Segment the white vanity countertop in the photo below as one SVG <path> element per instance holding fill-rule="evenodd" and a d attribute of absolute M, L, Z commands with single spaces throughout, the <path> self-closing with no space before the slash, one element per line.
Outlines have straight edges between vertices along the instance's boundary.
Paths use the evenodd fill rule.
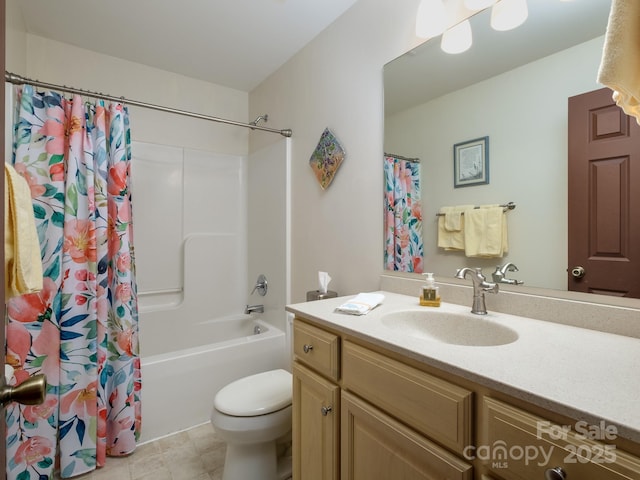
<path fill-rule="evenodd" d="M 341 297 L 289 305 L 285 309 L 330 327 L 435 367 L 555 412 L 596 425 L 602 421 L 617 428 L 619 436 L 640 443 L 640 339 L 499 313 L 490 312 L 478 318 L 503 324 L 517 331 L 519 338 L 513 343 L 496 346 L 459 346 L 415 337 L 384 326 L 380 320 L 386 314 L 402 310 L 424 309 L 468 313 L 471 307 L 445 303 L 438 308 L 419 306 L 417 298 L 388 292 L 379 292 L 385 295 L 384 303 L 365 315 L 356 316 L 333 312 L 336 308 L 354 296 Z"/>

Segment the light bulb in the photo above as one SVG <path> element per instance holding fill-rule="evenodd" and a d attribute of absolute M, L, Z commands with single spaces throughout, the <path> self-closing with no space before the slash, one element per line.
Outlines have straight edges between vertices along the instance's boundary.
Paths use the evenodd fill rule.
<path fill-rule="evenodd" d="M 467 9 L 472 10 L 482 10 L 496 3 L 497 0 L 464 0 L 464 5 Z"/>
<path fill-rule="evenodd" d="M 492 6 L 491 19 L 491 25 L 494 30 L 503 31 L 510 30 L 519 26 L 528 18 L 528 10 L 526 0 L 502 0 Z"/>
<path fill-rule="evenodd" d="M 442 37 L 441 44 L 441 48 L 444 52 L 452 54 L 462 53 L 470 48 L 472 44 L 472 35 L 471 26 L 468 20 L 463 21 L 445 32 Z"/>
<path fill-rule="evenodd" d="M 431 38 L 441 34 L 446 30 L 447 20 L 445 7 L 442 0 L 421 0 L 417 13 L 416 22 L 416 36 L 423 38 Z"/>

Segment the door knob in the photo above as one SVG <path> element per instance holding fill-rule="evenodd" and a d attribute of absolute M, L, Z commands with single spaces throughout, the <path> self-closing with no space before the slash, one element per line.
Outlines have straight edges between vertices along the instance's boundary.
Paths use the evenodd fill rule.
<path fill-rule="evenodd" d="M 565 471 L 565 470 L 560 467 L 556 467 L 554 468 L 550 468 L 545 471 L 545 480 L 566 480 L 568 477 Z"/>
<path fill-rule="evenodd" d="M 0 405 L 3 407 L 9 403 L 14 401 L 21 404 L 28 405 L 35 405 L 43 403 L 45 399 L 47 382 L 45 374 L 38 374 L 30 377 L 17 386 L 13 387 L 5 384 L 0 387 Z"/>
<path fill-rule="evenodd" d="M 586 273 L 584 268 L 581 266 L 577 266 L 572 268 L 571 273 L 574 278 L 580 278 L 584 277 L 585 273 Z"/>

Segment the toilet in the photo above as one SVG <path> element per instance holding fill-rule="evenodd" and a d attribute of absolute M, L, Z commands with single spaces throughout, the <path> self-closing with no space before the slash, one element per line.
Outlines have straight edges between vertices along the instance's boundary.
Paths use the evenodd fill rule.
<path fill-rule="evenodd" d="M 291 477 L 290 459 L 283 459 L 278 466 L 277 449 L 277 441 L 290 433 L 292 421 L 292 374 L 285 370 L 277 369 L 241 378 L 223 387 L 215 396 L 211 418 L 211 422 L 218 436 L 227 443 L 226 455 L 222 480 L 284 480 Z"/>

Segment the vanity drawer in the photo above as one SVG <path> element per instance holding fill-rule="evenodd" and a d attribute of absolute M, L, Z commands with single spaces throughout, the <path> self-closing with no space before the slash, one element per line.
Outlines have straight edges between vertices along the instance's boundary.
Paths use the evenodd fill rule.
<path fill-rule="evenodd" d="M 345 340 L 343 347 L 343 387 L 369 400 L 370 402 L 416 430 L 458 453 L 462 454 L 465 447 L 472 444 L 472 392 L 380 354 Z"/>
<path fill-rule="evenodd" d="M 337 381 L 339 377 L 340 338 L 336 335 L 316 327 L 300 321 L 296 318 L 294 321 L 294 341 L 293 350 L 294 354 L 300 362 L 306 365 L 330 379 Z"/>
<path fill-rule="evenodd" d="M 483 455 L 478 455 L 485 465 L 505 480 L 544 479 L 546 470 L 559 467 L 566 471 L 566 479 L 593 480 L 627 480 L 640 477 L 640 459 L 625 452 L 616 449 L 614 445 L 590 439 L 579 433 L 586 432 L 586 428 L 576 429 L 577 425 L 558 426 L 551 423 L 543 418 L 491 398 L 484 398 L 482 405 L 484 423 L 479 445 L 484 447 Z M 563 434 L 562 426 L 566 430 Z"/>

